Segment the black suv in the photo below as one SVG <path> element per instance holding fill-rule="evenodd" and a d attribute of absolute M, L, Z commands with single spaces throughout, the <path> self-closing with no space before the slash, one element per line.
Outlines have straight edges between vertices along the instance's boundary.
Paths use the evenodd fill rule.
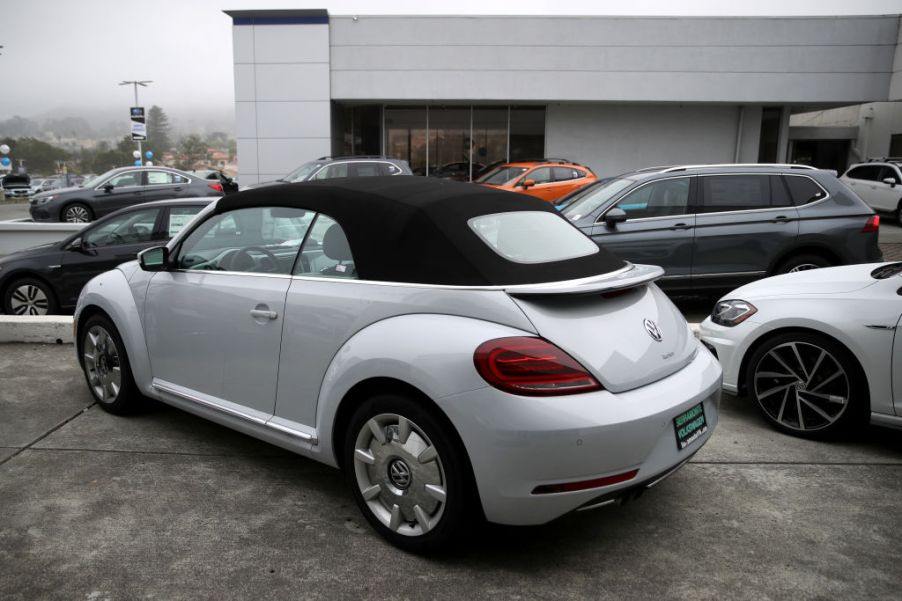
<path fill-rule="evenodd" d="M 835 265 L 882 261 L 878 243 L 879 217 L 830 172 L 799 165 L 737 164 L 733 165 L 695 165 L 651 168 L 629 173 L 581 189 L 568 197 L 562 214 L 603 247 L 634 263 L 662 265 L 666 273 L 660 283 L 665 289 L 699 291 L 730 289 L 764 276 Z"/>
<path fill-rule="evenodd" d="M 272 181 L 262 182 L 248 186 L 250 188 L 314 180 L 350 177 L 413 175 L 407 161 L 380 156 L 344 156 L 342 157 L 322 157 L 304 164 L 282 178 Z"/>

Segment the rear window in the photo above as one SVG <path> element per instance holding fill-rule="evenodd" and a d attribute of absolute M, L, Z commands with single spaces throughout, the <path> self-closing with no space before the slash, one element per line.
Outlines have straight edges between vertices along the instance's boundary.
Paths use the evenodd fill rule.
<path fill-rule="evenodd" d="M 479 216 L 469 219 L 468 224 L 477 236 L 499 255 L 513 262 L 530 264 L 562 261 L 586 256 L 600 252 L 598 246 L 591 240 L 556 214 L 539 211 L 519 211 Z"/>

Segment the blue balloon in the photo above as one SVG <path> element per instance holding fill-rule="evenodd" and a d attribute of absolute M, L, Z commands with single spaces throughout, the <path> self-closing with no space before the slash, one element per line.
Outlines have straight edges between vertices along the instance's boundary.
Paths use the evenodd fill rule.
<path fill-rule="evenodd" d="M 142 163 L 141 159 L 136 159 L 134 162 L 134 166 L 141 166 L 142 164 Z"/>
<path fill-rule="evenodd" d="M 4 157 L 0 158 L 0 163 L 4 166 L 8 166 L 11 164 L 11 160 L 7 157 Z"/>
<path fill-rule="evenodd" d="M 152 159 L 154 155 L 152 151 L 149 150 L 145 152 L 145 156 L 148 160 Z"/>

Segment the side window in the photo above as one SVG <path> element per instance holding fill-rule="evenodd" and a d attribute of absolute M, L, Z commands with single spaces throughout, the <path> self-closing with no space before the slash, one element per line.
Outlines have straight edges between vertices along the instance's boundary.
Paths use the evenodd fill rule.
<path fill-rule="evenodd" d="M 141 172 L 137 171 L 115 176 L 107 181 L 105 185 L 112 185 L 117 188 L 126 187 L 137 186 L 141 185 Z"/>
<path fill-rule="evenodd" d="M 86 233 L 83 237 L 82 245 L 86 248 L 93 248 L 129 244 L 133 244 L 152 241 L 154 228 L 160 209 L 156 208 L 141 211 L 131 212 L 121 215 Z"/>
<path fill-rule="evenodd" d="M 361 177 L 376 176 L 380 175 L 380 172 L 378 164 L 373 162 L 358 162 L 349 164 L 348 172 L 350 177 Z"/>
<path fill-rule="evenodd" d="M 876 165 L 864 165 L 852 169 L 848 172 L 847 177 L 854 179 L 872 181 L 879 181 L 880 166 Z"/>
<path fill-rule="evenodd" d="M 900 183 L 899 177 L 896 169 L 890 166 L 883 166 L 878 177 L 880 182 L 884 180 L 889 178 L 894 180 L 896 184 Z"/>
<path fill-rule="evenodd" d="M 169 174 L 171 178 L 172 183 L 177 184 L 185 184 L 189 183 L 189 179 L 187 177 L 176 174 Z M 217 177 L 212 179 L 218 179 Z"/>
<path fill-rule="evenodd" d="M 573 168 L 563 167 L 552 168 L 554 181 L 566 181 L 580 178 L 585 176 L 585 174 L 578 170 Z"/>
<path fill-rule="evenodd" d="M 707 213 L 767 208 L 771 206 L 769 179 L 767 175 L 723 175 L 721 176 L 706 176 L 700 177 L 701 188 L 703 194 L 702 211 Z"/>
<path fill-rule="evenodd" d="M 167 222 L 165 225 L 165 230 L 160 236 L 161 239 L 168 239 L 173 237 L 180 232 L 191 219 L 205 207 L 198 205 L 196 206 L 190 206 L 170 207 Z"/>
<path fill-rule="evenodd" d="M 780 175 L 771 175 L 768 176 L 770 180 L 771 202 L 771 206 L 777 207 L 788 206 L 795 204 L 792 199 L 789 192 Z"/>
<path fill-rule="evenodd" d="M 164 185 L 173 183 L 173 177 L 170 173 L 162 171 L 147 171 L 147 185 Z"/>
<path fill-rule="evenodd" d="M 349 177 L 348 168 L 349 163 L 334 163 L 336 164 L 329 165 L 323 168 L 314 175 L 312 179 L 317 180 L 345 177 Z"/>
<path fill-rule="evenodd" d="M 357 279 L 357 271 L 345 233 L 339 224 L 333 219 L 323 214 L 318 214 L 301 251 L 300 259 L 297 263 L 294 271 L 295 275 L 302 275 L 353 279 Z"/>
<path fill-rule="evenodd" d="M 389 163 L 380 163 L 381 175 L 389 176 L 396 175 L 400 174 L 402 171 L 399 167 L 393 164 Z"/>
<path fill-rule="evenodd" d="M 230 271 L 258 273 L 290 274 L 301 243 L 314 215 L 301 209 L 277 207 L 259 207 L 232 211 L 209 218 L 190 234 L 182 244 L 177 263 L 180 269 Z"/>
<path fill-rule="evenodd" d="M 531 179 L 537 184 L 548 183 L 552 181 L 552 168 L 546 167 L 542 167 L 534 170 L 526 174 L 520 181 L 521 185 L 526 179 Z"/>
<path fill-rule="evenodd" d="M 625 211 L 630 219 L 676 215 L 680 215 L 688 213 L 690 181 L 688 177 L 662 180 L 647 184 L 628 194 L 619 201 L 616 206 Z"/>
<path fill-rule="evenodd" d="M 786 183 L 792 197 L 793 203 L 797 206 L 807 204 L 826 197 L 825 191 L 810 178 L 803 176 L 794 176 L 786 175 L 783 178 Z"/>

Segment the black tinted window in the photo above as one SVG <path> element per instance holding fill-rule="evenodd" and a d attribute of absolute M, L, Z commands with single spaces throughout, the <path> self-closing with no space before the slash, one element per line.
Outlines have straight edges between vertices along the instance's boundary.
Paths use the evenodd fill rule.
<path fill-rule="evenodd" d="M 860 166 L 852 169 L 847 173 L 847 177 L 854 179 L 874 181 L 879 181 L 879 178 L 881 167 L 877 165 L 866 165 L 864 166 Z"/>
<path fill-rule="evenodd" d="M 767 208 L 771 206 L 769 177 L 765 175 L 725 175 L 723 176 L 708 176 L 700 178 L 703 194 L 703 201 L 702 212 L 718 212 Z"/>
<path fill-rule="evenodd" d="M 781 177 L 777 175 L 769 175 L 771 186 L 771 200 L 772 206 L 790 206 L 794 204 L 791 198 L 788 190 Z"/>
<path fill-rule="evenodd" d="M 879 176 L 879 181 L 883 181 L 885 179 L 893 179 L 897 184 L 900 183 L 898 174 L 894 168 L 889 166 L 884 166 L 881 170 Z"/>
<path fill-rule="evenodd" d="M 576 179 L 583 177 L 585 174 L 578 170 L 573 168 L 561 167 L 555 167 L 553 170 L 554 181 L 564 181 Z"/>
<path fill-rule="evenodd" d="M 789 188 L 794 205 L 803 205 L 824 198 L 826 195 L 823 189 L 810 178 L 803 176 L 787 176 L 783 178 Z"/>

